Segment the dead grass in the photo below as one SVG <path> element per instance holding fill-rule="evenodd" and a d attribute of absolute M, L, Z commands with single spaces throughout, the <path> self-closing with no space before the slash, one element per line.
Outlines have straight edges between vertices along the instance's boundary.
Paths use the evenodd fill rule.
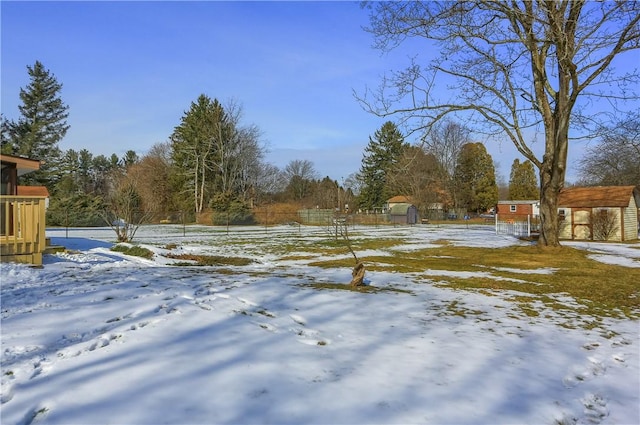
<path fill-rule="evenodd" d="M 414 274 L 419 278 L 462 289 L 479 290 L 488 293 L 496 291 L 515 291 L 536 296 L 517 300 L 523 307 L 523 312 L 529 316 L 536 316 L 538 312 L 533 303 L 540 302 L 551 309 L 574 311 L 599 316 L 640 318 L 640 270 L 602 263 L 588 258 L 588 252 L 567 247 L 557 248 L 542 248 L 535 246 L 523 246 L 494 249 L 450 246 L 443 241 L 442 246 L 389 256 L 374 256 L 362 258 L 369 271 L 391 271 Z M 323 267 L 351 267 L 352 260 L 315 261 L 311 265 Z M 485 276 L 479 276 L 465 278 L 448 276 L 450 271 L 484 272 Z M 581 304 L 581 308 L 558 301 L 564 295 L 574 298 Z M 536 270 L 552 268 L 557 270 L 547 274 L 527 274 L 526 270 Z M 502 270 L 510 268 L 525 271 L 524 273 Z M 442 271 L 441 277 L 437 273 L 438 269 Z M 422 274 L 429 269 L 429 275 Z M 487 272 L 491 273 L 491 277 L 486 277 Z"/>
<path fill-rule="evenodd" d="M 253 263 L 253 260 L 247 258 L 239 257 L 212 256 L 206 255 L 181 254 L 165 254 L 165 257 L 185 261 L 175 265 L 194 265 L 191 261 L 200 266 L 245 266 Z"/>
<path fill-rule="evenodd" d="M 411 293 L 410 291 L 394 288 L 386 287 L 388 288 L 381 288 L 373 286 L 361 285 L 363 286 L 354 286 L 344 283 L 339 283 L 319 282 L 317 283 L 308 283 L 300 284 L 300 286 L 309 287 L 317 289 L 336 290 L 341 290 L 354 292 L 367 293 L 394 292 Z"/>

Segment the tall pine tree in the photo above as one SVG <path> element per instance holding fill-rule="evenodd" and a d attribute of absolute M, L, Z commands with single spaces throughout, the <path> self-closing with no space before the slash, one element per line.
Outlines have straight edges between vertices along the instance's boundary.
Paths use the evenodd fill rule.
<path fill-rule="evenodd" d="M 221 154 L 219 147 L 224 145 L 225 141 L 229 140 L 234 129 L 226 112 L 217 99 L 212 99 L 202 93 L 196 101 L 191 103 L 190 109 L 184 113 L 180 124 L 175 128 L 171 137 L 172 159 L 181 172 L 180 178 L 182 187 L 187 187 L 192 194 L 191 204 L 196 214 L 201 213 L 208 203 L 214 191 L 213 185 L 216 177 L 213 162 L 216 156 Z"/>
<path fill-rule="evenodd" d="M 61 100 L 60 93 L 62 86 L 51 72 L 45 68 L 41 62 L 37 61 L 32 67 L 27 66 L 30 82 L 26 88 L 21 88 L 19 96 L 22 102 L 19 109 L 21 115 L 17 122 L 9 124 L 9 146 L 3 152 L 45 161 L 39 171 L 24 176 L 21 182 L 25 184 L 39 184 L 47 186 L 49 190 L 53 191 L 55 183 L 59 178 L 59 171 L 56 166 L 60 163 L 61 153 L 58 144 L 64 137 L 69 127 L 66 120 L 68 116 L 68 106 Z"/>
<path fill-rule="evenodd" d="M 495 176 L 495 168 L 493 164 L 492 158 L 482 143 L 469 143 L 462 146 L 457 163 L 454 176 L 454 180 L 457 187 L 458 200 L 458 206 L 465 208 L 470 211 L 481 212 L 485 211 L 495 206 L 498 200 L 498 189 Z"/>
<path fill-rule="evenodd" d="M 381 207 L 391 195 L 386 187 L 388 173 L 392 170 L 393 165 L 397 163 L 405 147 L 404 138 L 394 123 L 389 121 L 382 125 L 382 127 L 374 133 L 374 137 L 369 137 L 369 143 L 365 150 L 361 168 L 359 175 L 362 185 L 359 201 L 360 207 L 367 210 L 371 210 L 377 207 Z"/>
<path fill-rule="evenodd" d="M 520 163 L 518 159 L 515 159 L 512 165 L 509 184 L 509 200 L 532 200 L 539 199 L 540 196 L 538 183 L 533 164 L 528 160 Z"/>

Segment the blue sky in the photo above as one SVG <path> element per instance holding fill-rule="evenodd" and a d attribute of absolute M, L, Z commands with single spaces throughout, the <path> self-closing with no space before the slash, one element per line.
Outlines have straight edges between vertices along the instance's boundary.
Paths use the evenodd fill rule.
<path fill-rule="evenodd" d="M 370 137 L 386 120 L 365 112 L 353 96 L 353 90 L 362 93 L 366 86 L 376 87 L 383 73 L 402 68 L 411 52 L 399 50 L 384 54 L 372 48 L 373 37 L 362 29 L 368 22 L 368 12 L 353 2 L 21 2 L 1 1 L 1 54 L 2 113 L 11 120 L 18 117 L 19 89 L 29 83 L 26 66 L 40 60 L 63 85 L 61 96 L 70 109 L 68 122 L 71 128 L 59 146 L 63 149 L 88 149 L 91 153 L 122 156 L 130 148 L 142 156 L 155 143 L 166 141 L 190 104 L 202 93 L 225 102 L 233 98 L 244 107 L 244 124 L 256 124 L 262 131 L 262 140 L 268 147 L 267 161 L 281 167 L 295 159 L 311 160 L 320 176 L 328 176 L 339 181 L 360 168 L 363 151 Z M 514 158 L 521 158 L 509 141 L 487 144 L 488 151 L 500 165 L 498 172 L 507 178 Z M 422 58 L 428 58 L 429 51 L 421 51 Z"/>

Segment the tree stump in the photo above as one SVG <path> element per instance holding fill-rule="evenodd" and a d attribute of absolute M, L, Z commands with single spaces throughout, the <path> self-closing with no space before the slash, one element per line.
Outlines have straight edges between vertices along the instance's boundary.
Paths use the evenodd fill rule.
<path fill-rule="evenodd" d="M 358 262 L 354 268 L 352 272 L 352 279 L 350 283 L 351 286 L 364 286 L 364 282 L 363 282 L 365 274 L 365 268 L 363 263 L 362 262 Z"/>

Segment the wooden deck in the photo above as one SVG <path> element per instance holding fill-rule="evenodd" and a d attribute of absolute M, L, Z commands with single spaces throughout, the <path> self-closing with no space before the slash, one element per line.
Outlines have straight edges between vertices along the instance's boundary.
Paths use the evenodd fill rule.
<path fill-rule="evenodd" d="M 1 195 L 0 200 L 0 258 L 2 262 L 9 261 L 34 264 L 38 266 L 42 265 L 42 254 L 46 246 L 45 233 L 45 206 L 46 198 L 37 196 L 19 196 Z"/>

